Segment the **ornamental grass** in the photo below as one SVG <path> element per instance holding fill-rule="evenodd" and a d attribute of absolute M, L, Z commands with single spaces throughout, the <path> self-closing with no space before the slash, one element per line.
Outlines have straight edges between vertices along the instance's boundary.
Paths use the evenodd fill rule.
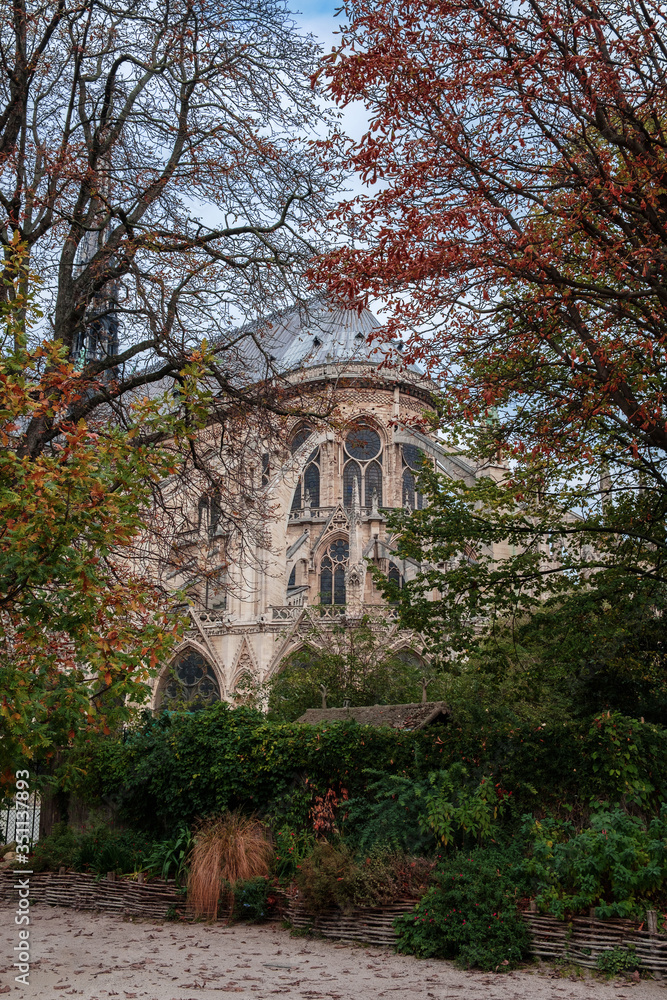
<path fill-rule="evenodd" d="M 221 899 L 225 901 L 231 914 L 234 903 L 234 886 L 239 881 L 268 876 L 274 852 L 271 836 L 267 828 L 257 819 L 235 811 L 205 820 L 196 831 L 188 881 L 188 907 L 196 917 L 216 919 Z"/>

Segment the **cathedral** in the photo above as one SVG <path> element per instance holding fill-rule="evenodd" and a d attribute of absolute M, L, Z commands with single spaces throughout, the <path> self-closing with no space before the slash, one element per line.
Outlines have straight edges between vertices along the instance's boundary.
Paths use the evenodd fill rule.
<path fill-rule="evenodd" d="M 443 446 L 429 429 L 428 414 L 434 412 L 434 386 L 417 367 L 400 363 L 400 343 L 390 350 L 374 341 L 380 325 L 370 310 L 348 310 L 318 298 L 305 313 L 296 309 L 275 321 L 271 336 L 272 360 L 298 385 L 301 401 L 327 393 L 335 405 L 336 420 L 316 423 L 294 418 L 280 453 L 264 456 L 262 473 L 267 503 L 266 537 L 244 558 L 229 566 L 226 588 L 215 597 L 190 609 L 191 628 L 154 683 L 153 708 L 236 699 L 245 685 L 265 682 L 293 654 L 311 642 L 314 628 L 321 638 L 328 623 L 351 624 L 363 618 L 371 623 L 389 653 L 411 649 L 415 637 L 398 629 L 394 611 L 376 589 L 368 565 L 375 565 L 400 584 L 418 571 L 418 565 L 395 559 L 385 520 L 390 508 L 419 508 L 423 504 L 416 481 L 424 460 L 440 472 L 471 483 L 479 476 L 499 477 L 503 470 L 493 467 L 478 468 L 463 455 Z"/>

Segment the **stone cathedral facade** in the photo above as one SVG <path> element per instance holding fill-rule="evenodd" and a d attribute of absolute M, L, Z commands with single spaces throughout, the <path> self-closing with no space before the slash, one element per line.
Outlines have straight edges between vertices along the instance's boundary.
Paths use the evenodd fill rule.
<path fill-rule="evenodd" d="M 370 311 L 357 312 L 335 307 L 320 299 L 305 316 L 297 312 L 282 317 L 275 330 L 272 351 L 277 363 L 298 383 L 301 398 L 326 391 L 336 404 L 335 424 L 315 426 L 297 419 L 289 429 L 282 453 L 265 456 L 263 473 L 272 516 L 266 523 L 266 539 L 245 564 L 230 566 L 227 592 L 191 613 L 192 627 L 154 684 L 153 703 L 156 708 L 173 700 L 205 703 L 220 699 L 233 701 L 246 681 L 264 682 L 290 655 L 312 640 L 313 624 L 320 636 L 326 635 L 327 622 L 352 623 L 366 615 L 389 652 L 409 648 L 414 637 L 398 631 L 392 609 L 383 602 L 369 571 L 369 560 L 397 581 L 409 579 L 419 567 L 395 558 L 385 525 L 388 508 L 421 506 L 416 477 L 424 457 L 443 473 L 472 482 L 479 475 L 499 477 L 503 471 L 493 467 L 477 468 L 462 455 L 446 449 L 424 429 L 424 415 L 433 409 L 432 386 L 416 368 L 387 363 L 387 357 L 369 340 L 380 324 Z"/>

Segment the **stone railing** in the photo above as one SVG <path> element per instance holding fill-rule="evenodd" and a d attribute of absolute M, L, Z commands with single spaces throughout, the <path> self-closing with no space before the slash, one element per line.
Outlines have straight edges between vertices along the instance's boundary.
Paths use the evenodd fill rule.
<path fill-rule="evenodd" d="M 343 618 L 348 620 L 359 619 L 365 616 L 385 621 L 397 617 L 397 608 L 386 604 L 372 604 L 368 603 L 360 606 L 343 605 L 289 606 L 273 606 L 271 612 L 273 621 L 295 621 L 306 607 L 310 618 L 327 621 L 339 621 Z"/>
<path fill-rule="evenodd" d="M 199 625 L 205 629 L 218 628 L 222 625 L 227 624 L 231 621 L 231 617 L 228 611 L 224 610 L 215 611 L 209 610 L 200 610 L 196 612 Z"/>
<path fill-rule="evenodd" d="M 275 606 L 271 608 L 272 621 L 283 621 L 288 622 L 296 620 L 299 617 L 303 610 L 303 605 L 289 605 L 285 606 Z"/>
<path fill-rule="evenodd" d="M 327 519 L 336 508 L 329 505 L 329 507 L 318 507 L 302 508 L 290 511 L 289 516 L 289 522 L 310 521 L 323 521 Z M 372 517 L 384 520 L 385 512 L 388 508 L 374 508 L 370 506 L 366 506 L 358 508 L 363 520 Z M 348 512 L 350 508 L 345 508 Z"/>

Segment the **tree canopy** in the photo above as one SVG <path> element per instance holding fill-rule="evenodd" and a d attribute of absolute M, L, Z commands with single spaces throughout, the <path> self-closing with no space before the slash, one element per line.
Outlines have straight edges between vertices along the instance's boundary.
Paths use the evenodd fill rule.
<path fill-rule="evenodd" d="M 59 436 L 48 449 L 33 457 L 16 446 L 28 422 L 46 418 L 76 402 L 86 383 L 61 346 L 49 341 L 30 349 L 25 342 L 35 310 L 24 247 L 15 242 L 4 272 L 12 281 L 12 294 L 2 305 L 0 372 L 0 627 L 0 776 L 7 777 L 18 758 L 43 762 L 84 734 L 107 733 L 129 714 L 130 704 L 145 701 L 150 677 L 179 633 L 181 622 L 168 601 L 135 560 L 133 548 L 145 527 L 152 486 L 174 469 L 171 451 L 139 442 L 140 435 L 166 422 L 174 435 L 188 436 L 179 417 L 165 415 L 159 401 L 136 401 L 125 429 L 103 420 L 61 423 Z"/>
<path fill-rule="evenodd" d="M 172 391 L 184 410 L 193 405 L 182 372 L 197 351 L 203 360 L 200 383 L 208 390 L 209 423 L 218 427 L 217 440 L 191 441 L 182 458 L 188 463 L 185 479 L 211 500 L 217 486 L 218 517 L 233 532 L 247 527 L 219 472 L 229 455 L 219 441 L 237 433 L 253 418 L 256 438 L 276 438 L 270 415 L 291 413 L 295 404 L 282 396 L 283 379 L 265 342 L 270 314 L 301 299 L 303 268 L 325 236 L 324 212 L 331 183 L 309 143 L 313 128 L 321 126 L 322 114 L 309 80 L 317 50 L 312 39 L 301 34 L 280 2 L 247 0 L 222 5 L 200 0 L 175 0 L 167 5 L 147 5 L 136 0 L 66 0 L 50 5 L 37 0 L 19 0 L 0 9 L 0 53 L 5 71 L 0 82 L 0 239 L 9 268 L 14 238 L 26 247 L 31 271 L 41 278 L 40 302 L 46 319 L 32 331 L 34 345 L 45 339 L 60 345 L 85 388 L 48 416 L 36 413 L 21 429 L 17 452 L 36 456 L 59 438 L 63 425 L 103 413 L 121 426 L 132 422 L 131 408 L 137 397 Z M 229 458 L 228 479 L 238 482 L 238 460 Z M 254 496 L 260 487 L 246 475 L 243 491 Z M 261 458 L 252 452 L 244 466 L 253 470 Z M 11 294 L 11 283 L 0 288 L 3 296 Z"/>
<path fill-rule="evenodd" d="M 363 101 L 370 115 L 370 129 L 357 144 L 338 139 L 350 165 L 367 185 L 367 191 L 339 209 L 340 216 L 355 219 L 356 246 L 340 248 L 323 262 L 319 273 L 344 295 L 386 295 L 391 319 L 387 336 L 408 328 L 412 356 L 423 360 L 441 382 L 448 423 L 483 417 L 496 407 L 496 418 L 486 443 L 503 454 L 577 465 L 602 458 L 616 467 L 632 467 L 663 492 L 667 428 L 664 402 L 667 222 L 665 197 L 667 84 L 664 10 L 658 2 L 622 4 L 610 0 L 509 3 L 505 0 L 416 0 L 410 3 L 361 1 L 348 5 L 350 23 L 321 71 L 338 102 Z"/>

